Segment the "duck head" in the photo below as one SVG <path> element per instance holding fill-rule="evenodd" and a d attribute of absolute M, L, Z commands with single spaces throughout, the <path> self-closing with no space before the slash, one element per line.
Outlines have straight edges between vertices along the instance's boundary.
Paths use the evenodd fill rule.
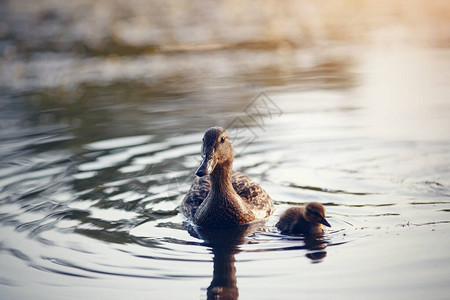
<path fill-rule="evenodd" d="M 231 142 L 225 129 L 221 127 L 212 127 L 206 131 L 203 137 L 203 142 L 201 151 L 203 159 L 201 164 L 197 170 L 195 174 L 200 177 L 211 174 L 215 168 L 232 163 L 234 156 L 233 148 Z"/>
<path fill-rule="evenodd" d="M 319 223 L 324 225 L 328 227 L 332 227 L 331 226 L 325 218 L 325 211 L 322 205 L 322 204 L 315 202 L 311 202 L 306 205 L 305 210 L 305 220 L 311 223 L 319 224 Z"/>

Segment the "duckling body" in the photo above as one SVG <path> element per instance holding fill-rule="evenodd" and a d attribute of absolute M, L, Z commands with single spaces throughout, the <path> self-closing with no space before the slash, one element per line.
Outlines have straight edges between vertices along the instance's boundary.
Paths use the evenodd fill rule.
<path fill-rule="evenodd" d="M 332 227 L 325 218 L 325 212 L 323 206 L 319 203 L 315 202 L 311 202 L 302 207 L 292 207 L 286 210 L 282 215 L 276 226 L 282 234 L 296 234 L 313 235 L 322 234 L 324 231 L 323 226 Z"/>
<path fill-rule="evenodd" d="M 207 227 L 217 228 L 234 226 L 248 223 L 252 221 L 267 218 L 273 211 L 273 202 L 267 193 L 257 184 L 248 177 L 241 173 L 232 171 L 232 164 L 234 156 L 232 145 L 228 138 L 227 132 L 222 127 L 213 127 L 206 131 L 203 139 L 202 152 L 204 158 L 202 163 L 195 174 L 200 177 L 195 179 L 190 189 L 181 204 L 181 212 L 187 217 L 193 220 L 194 224 Z"/>

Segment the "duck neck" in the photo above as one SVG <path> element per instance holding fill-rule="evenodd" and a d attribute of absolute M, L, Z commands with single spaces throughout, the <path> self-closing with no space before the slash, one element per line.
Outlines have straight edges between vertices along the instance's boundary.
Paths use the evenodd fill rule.
<path fill-rule="evenodd" d="M 231 211 L 237 216 L 242 219 L 239 223 L 246 223 L 254 219 L 254 215 L 243 200 L 237 193 L 234 188 L 232 182 L 232 162 L 218 165 L 211 174 L 211 190 L 209 196 L 208 194 L 209 201 L 218 205 L 218 207 L 226 208 Z"/>
<path fill-rule="evenodd" d="M 245 224 L 255 219 L 253 212 L 249 209 L 244 201 L 235 191 L 232 184 L 232 163 L 227 164 L 222 164 L 216 167 L 210 175 L 211 183 L 211 189 L 207 197 L 199 207 L 195 215 L 194 223 L 202 226 L 217 227 L 225 227 L 234 226 L 240 224 Z"/>
<path fill-rule="evenodd" d="M 232 195 L 237 195 L 232 185 L 232 162 L 227 162 L 229 163 L 224 163 L 220 165 L 217 165 L 213 172 L 210 174 L 211 182 L 211 191 L 213 198 L 219 199 L 224 197 L 220 197 L 225 195 L 225 199 Z"/>

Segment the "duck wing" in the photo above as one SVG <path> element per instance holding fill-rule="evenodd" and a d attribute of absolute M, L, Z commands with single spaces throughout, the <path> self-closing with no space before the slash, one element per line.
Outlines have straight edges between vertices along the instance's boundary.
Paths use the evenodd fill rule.
<path fill-rule="evenodd" d="M 211 188 L 211 184 L 210 175 L 200 177 L 196 177 L 191 187 L 187 193 L 181 204 L 181 210 L 183 214 L 188 218 L 193 219 L 195 213 L 200 205 L 207 196 Z"/>
<path fill-rule="evenodd" d="M 247 176 L 239 172 L 233 172 L 232 177 L 232 183 L 233 187 L 237 193 L 244 201 L 247 205 L 252 211 L 258 219 L 268 217 L 273 211 L 273 204 L 272 200 L 265 190 L 261 188 L 262 187 Z"/>

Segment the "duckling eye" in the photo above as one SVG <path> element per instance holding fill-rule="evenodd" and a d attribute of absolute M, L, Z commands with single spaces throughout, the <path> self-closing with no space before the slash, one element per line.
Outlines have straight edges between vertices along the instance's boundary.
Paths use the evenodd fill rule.
<path fill-rule="evenodd" d="M 221 143 L 224 143 L 225 139 L 225 137 L 221 137 Z"/>

